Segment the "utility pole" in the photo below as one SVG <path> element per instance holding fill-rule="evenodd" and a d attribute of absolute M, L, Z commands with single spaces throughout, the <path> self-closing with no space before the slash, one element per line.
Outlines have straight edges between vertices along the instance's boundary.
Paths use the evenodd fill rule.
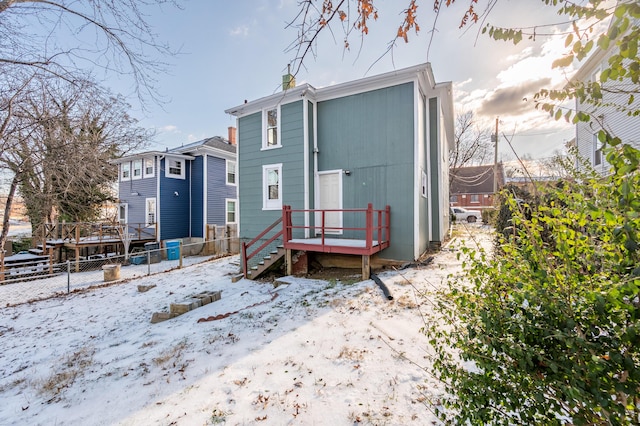
<path fill-rule="evenodd" d="M 494 183 L 493 187 L 494 197 L 497 192 L 498 188 L 498 133 L 499 117 L 496 117 L 495 129 L 495 133 L 492 138 L 495 143 L 494 147 Z"/>

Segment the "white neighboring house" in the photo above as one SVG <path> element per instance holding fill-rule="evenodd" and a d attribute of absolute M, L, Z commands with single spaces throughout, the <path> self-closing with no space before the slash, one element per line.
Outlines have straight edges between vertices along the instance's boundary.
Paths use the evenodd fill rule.
<path fill-rule="evenodd" d="M 635 101 L 627 107 L 633 110 L 640 110 L 640 85 L 634 83 L 628 78 L 623 81 L 609 81 L 601 83 L 603 96 L 603 106 L 597 107 L 587 104 L 582 104 L 576 99 L 576 110 L 591 114 L 592 119 L 590 123 L 580 122 L 576 125 L 576 135 L 575 140 L 579 156 L 594 168 L 599 174 L 605 175 L 610 172 L 610 167 L 602 151 L 602 145 L 597 136 L 598 132 L 603 129 L 612 135 L 618 137 L 624 142 L 640 148 L 640 118 L 627 115 L 627 111 L 618 111 L 614 105 L 627 105 L 629 93 L 635 93 Z M 599 81 L 600 75 L 608 66 L 608 60 L 618 47 L 612 42 L 607 51 L 597 48 L 594 52 L 581 66 L 571 80 L 573 82 L 580 81 L 584 82 Z M 620 90 L 624 93 L 614 93 Z"/>

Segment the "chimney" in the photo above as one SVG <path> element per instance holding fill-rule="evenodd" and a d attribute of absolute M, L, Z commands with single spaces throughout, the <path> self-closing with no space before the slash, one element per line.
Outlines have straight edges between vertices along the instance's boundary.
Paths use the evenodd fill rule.
<path fill-rule="evenodd" d="M 295 77 L 290 73 L 290 65 L 289 63 L 287 74 L 282 76 L 282 90 L 285 91 L 292 88 L 296 85 L 295 81 Z"/>
<path fill-rule="evenodd" d="M 233 145 L 236 145 L 236 128 L 232 126 L 229 126 L 228 129 L 228 138 L 229 142 Z"/>

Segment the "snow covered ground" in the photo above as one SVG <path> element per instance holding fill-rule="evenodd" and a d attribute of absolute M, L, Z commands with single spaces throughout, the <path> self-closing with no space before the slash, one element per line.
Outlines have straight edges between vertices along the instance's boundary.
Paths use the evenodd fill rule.
<path fill-rule="evenodd" d="M 436 424 L 433 405 L 442 393 L 442 386 L 427 373 L 428 338 L 419 331 L 430 305 L 418 292 L 440 286 L 448 274 L 459 271 L 460 261 L 456 259 L 459 238 L 455 238 L 427 265 L 379 274 L 395 299 L 389 302 L 372 280 L 358 281 L 360 276 L 326 280 L 284 277 L 278 287 L 245 279 L 233 284 L 230 277 L 238 271 L 238 257 L 230 257 L 138 279 L 122 284 L 0 309 L 0 425 L 193 425 L 214 424 L 245 425 Z M 168 312 L 170 303 L 177 303 L 204 291 L 221 291 L 222 299 L 161 323 L 150 324 L 153 312 Z M 468 229 L 485 244 L 490 240 L 490 231 L 480 225 L 458 228 L 458 236 Z M 138 285 L 156 285 L 147 292 L 138 292 Z M 201 322 L 197 320 L 222 315 L 224 319 Z"/>

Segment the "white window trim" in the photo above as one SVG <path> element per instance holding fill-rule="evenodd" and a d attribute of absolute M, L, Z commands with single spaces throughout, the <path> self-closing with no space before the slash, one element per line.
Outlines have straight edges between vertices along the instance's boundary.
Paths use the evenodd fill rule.
<path fill-rule="evenodd" d="M 262 146 L 261 150 L 267 150 L 281 148 L 282 146 L 282 139 L 281 116 L 281 109 L 280 105 L 262 109 Z M 272 146 L 267 146 L 267 126 L 268 122 L 267 117 L 268 111 L 276 109 L 277 119 L 277 144 Z"/>
<path fill-rule="evenodd" d="M 118 206 L 118 220 L 120 224 L 127 224 L 128 222 L 128 204 L 126 203 L 120 203 Z M 123 209 L 124 207 L 124 218 L 120 215 L 122 207 Z"/>
<path fill-rule="evenodd" d="M 602 149 L 602 144 L 599 139 L 597 133 L 593 133 L 592 154 L 592 165 L 595 167 L 602 166 L 602 165 L 604 161 Z M 600 152 L 600 162 L 596 164 L 596 154 L 599 150 Z"/>
<path fill-rule="evenodd" d="M 226 224 L 237 224 L 238 220 L 238 204 L 237 199 L 226 198 L 225 201 L 225 220 Z M 231 222 L 228 221 L 228 212 L 229 214 L 228 207 L 228 203 L 233 201 L 235 208 L 234 212 L 235 216 L 235 221 Z"/>
<path fill-rule="evenodd" d="M 142 159 L 136 159 L 138 160 L 133 160 L 131 164 L 131 179 L 133 180 L 137 180 L 142 179 L 143 175 L 143 163 Z M 137 177 L 135 174 L 136 166 L 139 166 L 139 174 Z"/>
<path fill-rule="evenodd" d="M 227 160 L 225 161 L 226 167 L 226 175 L 225 173 L 226 184 L 232 186 L 237 186 L 237 180 L 238 176 L 237 169 L 237 163 L 234 161 Z M 234 170 L 235 182 L 229 182 L 228 178 L 229 176 L 229 167 L 230 163 L 234 165 Z"/>
<path fill-rule="evenodd" d="M 282 210 L 282 200 L 283 196 L 282 192 L 283 186 L 282 163 L 277 164 L 265 165 L 262 166 L 263 172 L 262 184 L 263 190 L 263 210 Z M 268 184 L 267 173 L 271 170 L 277 170 L 279 178 L 278 185 L 278 193 L 279 197 L 278 200 L 268 200 Z"/>
<path fill-rule="evenodd" d="M 155 176 L 155 158 L 153 157 L 151 158 L 144 158 L 143 161 L 143 177 L 146 178 L 151 178 Z M 147 173 L 147 169 L 146 165 L 147 161 L 151 161 L 151 165 L 152 165 L 150 173 Z"/>
<path fill-rule="evenodd" d="M 155 227 L 155 226 L 157 222 L 157 205 L 156 198 L 154 197 L 150 197 L 145 199 L 145 226 L 148 227 Z M 154 215 L 154 222 L 152 223 L 148 222 L 150 210 L 149 209 L 149 201 L 153 199 L 153 204 L 155 208 Z"/>
<path fill-rule="evenodd" d="M 179 159 L 168 157 L 165 160 L 165 176 L 168 178 L 181 179 L 185 179 L 186 173 L 186 161 L 183 159 Z M 170 161 L 177 161 L 181 163 L 181 175 L 170 173 Z"/>
<path fill-rule="evenodd" d="M 130 181 L 131 179 L 131 163 L 129 162 L 125 162 L 120 164 L 120 180 L 123 181 Z M 125 171 L 125 165 L 128 166 L 128 172 L 129 176 L 125 177 L 124 175 Z"/>

